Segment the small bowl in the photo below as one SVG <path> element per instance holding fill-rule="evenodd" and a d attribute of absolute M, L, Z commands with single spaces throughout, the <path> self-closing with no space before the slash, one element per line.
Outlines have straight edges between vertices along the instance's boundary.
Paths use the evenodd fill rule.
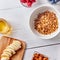
<path fill-rule="evenodd" d="M 27 5 L 27 3 L 22 3 L 21 0 L 20 1 L 21 5 L 27 8 L 31 8 L 37 1 L 32 3 L 32 5 L 30 6 Z"/>
<path fill-rule="evenodd" d="M 0 19 L 0 33 L 6 35 L 10 35 L 12 30 L 11 26 L 5 19 L 1 18 Z"/>
<path fill-rule="evenodd" d="M 59 13 L 54 6 L 47 4 L 46 5 L 42 5 L 33 10 L 31 14 L 29 24 L 30 28 L 34 34 L 38 37 L 42 38 L 43 39 L 50 39 L 56 36 L 60 31 L 60 17 Z M 51 11 L 55 13 L 58 19 L 58 29 L 52 33 L 47 35 L 41 34 L 34 29 L 34 20 L 37 18 L 38 14 L 43 12 L 47 10 L 50 11 Z"/>

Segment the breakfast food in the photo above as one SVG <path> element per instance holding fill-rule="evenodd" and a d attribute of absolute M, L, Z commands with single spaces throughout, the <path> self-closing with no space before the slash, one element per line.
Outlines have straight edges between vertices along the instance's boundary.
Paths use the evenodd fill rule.
<path fill-rule="evenodd" d="M 24 53 L 26 45 L 26 43 L 24 41 L 17 39 L 5 36 L 2 36 L 0 40 L 0 60 L 23 60 Z"/>
<path fill-rule="evenodd" d="M 35 53 L 32 60 L 48 60 L 48 57 L 44 56 L 44 55 L 39 53 Z"/>
<path fill-rule="evenodd" d="M 0 18 L 0 33 L 7 35 L 9 35 L 10 34 L 12 29 L 8 22 L 4 19 L 2 18 Z"/>
<path fill-rule="evenodd" d="M 1 60 L 9 60 L 12 55 L 16 53 L 17 50 L 21 48 L 21 42 L 17 41 L 13 41 L 13 43 L 6 47 L 6 48 L 3 52 L 1 56 Z"/>
<path fill-rule="evenodd" d="M 35 30 L 42 34 L 46 35 L 50 34 L 54 32 L 58 29 L 58 19 L 55 13 L 47 10 L 48 11 L 42 12 L 44 13 L 39 13 L 37 18 L 34 20 L 34 26 Z"/>
<path fill-rule="evenodd" d="M 20 0 L 21 2 L 27 4 L 28 7 L 31 7 L 34 2 L 36 2 L 36 0 Z"/>

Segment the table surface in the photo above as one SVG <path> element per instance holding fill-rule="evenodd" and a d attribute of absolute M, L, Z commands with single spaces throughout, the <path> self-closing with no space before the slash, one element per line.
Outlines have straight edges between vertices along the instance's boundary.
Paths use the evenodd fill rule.
<path fill-rule="evenodd" d="M 39 0 L 30 8 L 23 7 L 20 3 L 19 0 L 0 0 L 0 18 L 4 18 L 11 24 L 13 29 L 11 37 L 12 37 L 23 40 L 25 41 L 27 45 L 26 52 L 24 56 L 24 60 L 31 60 L 32 58 L 33 53 L 36 51 L 37 51 L 46 55 L 49 56 L 50 60 L 59 60 L 56 55 L 56 54 L 60 53 L 57 51 L 60 49 L 58 49 L 60 45 L 59 46 L 60 42 L 60 34 L 58 34 L 55 38 L 48 40 L 43 40 L 39 38 L 36 37 L 31 31 L 29 27 L 29 17 L 32 11 L 37 7 L 43 4 L 51 4 L 46 0 L 44 2 L 42 1 L 44 0 L 40 1 L 42 0 Z M 59 4 L 60 4 L 59 2 L 58 4 L 52 5 L 55 6 L 56 9 L 60 12 Z"/>

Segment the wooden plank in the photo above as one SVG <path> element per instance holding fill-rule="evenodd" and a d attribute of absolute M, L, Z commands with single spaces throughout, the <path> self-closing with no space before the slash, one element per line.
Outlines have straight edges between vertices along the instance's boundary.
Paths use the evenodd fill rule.
<path fill-rule="evenodd" d="M 7 1 L 3 0 L 0 0 L 0 9 L 6 9 L 15 8 L 20 6 L 20 0 L 5 0 Z"/>
<path fill-rule="evenodd" d="M 35 35 L 33 34 L 29 26 L 29 19 L 31 12 L 33 9 L 31 8 L 32 9 L 22 8 L 18 8 L 16 9 L 8 10 L 0 11 L 0 17 L 2 17 L 6 19 L 11 25 L 13 29 L 11 37 L 18 38 L 16 39 L 21 39 L 25 41 L 26 41 L 27 45 L 27 48 L 29 48 L 37 46 L 41 46 L 51 44 L 59 43 L 60 41 L 60 34 L 52 39 L 48 40 L 43 40 L 39 38 Z M 27 12 L 28 12 L 28 13 L 27 14 Z"/>
<path fill-rule="evenodd" d="M 59 50 L 60 52 L 59 47 L 60 45 L 56 45 L 54 46 L 50 46 L 42 47 L 31 49 L 27 49 L 24 57 L 24 60 L 32 60 L 33 54 L 37 52 L 45 55 L 50 59 L 48 60 L 59 60 L 58 57 L 58 55 L 60 59 L 60 55 Z"/>

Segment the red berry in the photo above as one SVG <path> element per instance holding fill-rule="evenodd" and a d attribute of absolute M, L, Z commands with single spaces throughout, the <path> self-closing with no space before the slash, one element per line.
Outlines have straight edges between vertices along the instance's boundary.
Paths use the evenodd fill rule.
<path fill-rule="evenodd" d="M 32 6 L 32 2 L 28 2 L 27 4 L 29 8 L 30 7 Z"/>
<path fill-rule="evenodd" d="M 26 0 L 27 3 L 31 1 L 30 0 Z"/>
<path fill-rule="evenodd" d="M 35 0 L 31 0 L 29 1 L 36 2 L 36 0 Z"/>
<path fill-rule="evenodd" d="M 26 3 L 26 0 L 19 0 L 23 3 Z"/>

